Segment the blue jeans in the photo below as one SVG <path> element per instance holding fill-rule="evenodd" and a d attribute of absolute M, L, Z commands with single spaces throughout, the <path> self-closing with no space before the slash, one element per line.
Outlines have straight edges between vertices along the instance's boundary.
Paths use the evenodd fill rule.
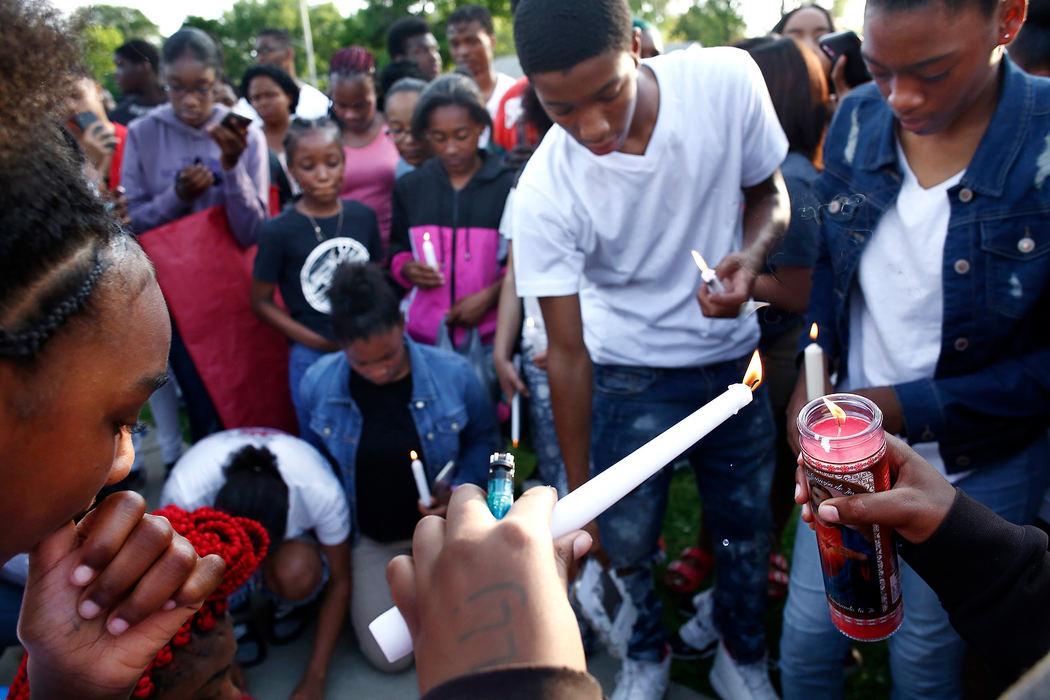
<path fill-rule="evenodd" d="M 543 483 L 557 489 L 560 498 L 568 494 L 567 478 L 553 419 L 550 390 L 547 373 L 534 365 L 534 353 L 527 349 L 522 356 L 523 379 L 532 396 L 527 400 L 530 422 L 530 433 L 537 460 L 536 471 L 539 478 Z"/>
<path fill-rule="evenodd" d="M 715 621 L 732 655 L 743 664 L 759 660 L 765 655 L 764 613 L 771 524 L 769 494 L 774 462 L 774 424 L 766 392 L 760 388 L 752 403 L 702 440 L 689 454 L 704 507 L 704 519 L 714 541 L 716 565 Z M 601 472 L 741 380 L 748 360 L 744 358 L 702 368 L 664 369 L 595 365 L 592 431 L 592 471 Z M 631 568 L 622 577 L 639 612 L 627 653 L 635 660 L 656 661 L 662 656 L 667 636 L 660 620 L 661 606 L 653 590 L 651 562 L 656 553 L 667 503 L 671 469 L 666 467 L 597 518 L 603 546 L 616 569 Z"/>
<path fill-rule="evenodd" d="M 843 698 L 843 660 L 852 642 L 832 625 L 827 606 L 815 535 L 806 524 L 800 521 L 795 540 L 788 597 L 784 612 L 781 645 L 781 680 L 784 700 L 818 700 Z M 894 700 L 962 697 L 961 667 L 966 647 L 965 642 L 955 633 L 935 592 L 902 560 L 901 579 L 904 612 L 902 625 L 890 640 L 890 659 Z M 1030 523 L 1037 511 L 1046 482 L 1050 450 L 1048 440 L 1043 436 L 1019 454 L 976 470 L 955 485 L 1012 523 Z"/>
<path fill-rule="evenodd" d="M 309 409 L 302 404 L 300 397 L 300 383 L 308 368 L 318 359 L 327 354 L 307 347 L 299 343 L 293 342 L 290 347 L 289 358 L 289 381 L 291 398 L 299 426 L 299 435 L 305 438 L 309 433 Z"/>

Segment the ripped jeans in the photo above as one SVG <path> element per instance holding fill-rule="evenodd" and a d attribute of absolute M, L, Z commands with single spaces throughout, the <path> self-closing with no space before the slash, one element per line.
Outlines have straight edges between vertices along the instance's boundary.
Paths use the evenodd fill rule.
<path fill-rule="evenodd" d="M 731 654 L 741 663 L 755 662 L 766 653 L 764 619 L 771 524 L 769 497 L 774 464 L 774 424 L 766 390 L 760 387 L 753 402 L 698 443 L 688 456 L 696 474 L 704 511 L 704 521 L 715 547 L 716 579 L 714 619 Z M 664 369 L 595 365 L 591 455 L 593 473 L 599 473 L 725 391 L 726 387 L 742 380 L 748 357 L 700 368 Z M 602 545 L 616 568 L 638 567 L 622 577 L 639 612 L 627 654 L 635 660 L 654 661 L 661 659 L 668 636 L 660 621 L 661 605 L 654 592 L 651 565 L 662 529 L 672 469 L 669 465 L 598 517 Z"/>

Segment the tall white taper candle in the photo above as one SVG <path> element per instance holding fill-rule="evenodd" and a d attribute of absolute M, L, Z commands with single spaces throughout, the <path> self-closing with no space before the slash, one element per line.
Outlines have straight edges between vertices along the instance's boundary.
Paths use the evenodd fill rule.
<path fill-rule="evenodd" d="M 425 475 L 423 466 L 415 451 L 411 451 L 410 455 L 412 460 L 411 465 L 412 472 L 420 499 L 426 508 L 431 508 L 433 504 L 433 500 L 431 494 Z"/>
<path fill-rule="evenodd" d="M 823 396 L 825 392 L 825 361 L 821 346 L 815 342 L 817 337 L 818 329 L 817 324 L 813 323 L 810 333 L 811 342 L 804 350 L 804 363 L 806 378 L 807 402 Z"/>
<path fill-rule="evenodd" d="M 729 386 L 725 392 L 648 443 L 558 501 L 552 513 L 551 532 L 555 538 L 581 528 L 688 449 L 752 401 L 753 388 L 760 380 L 760 370 L 751 386 L 743 383 Z M 397 608 L 391 608 L 370 623 L 369 628 L 388 661 L 393 662 L 412 652 L 411 633 Z M 754 358 L 751 366 L 758 364 Z"/>

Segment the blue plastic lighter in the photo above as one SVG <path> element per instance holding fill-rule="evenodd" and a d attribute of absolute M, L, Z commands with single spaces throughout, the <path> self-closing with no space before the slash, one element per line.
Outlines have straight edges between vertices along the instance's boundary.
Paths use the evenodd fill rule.
<path fill-rule="evenodd" d="M 487 503 L 490 512 L 498 519 L 502 519 L 513 503 L 514 497 L 514 484 L 515 464 L 514 455 L 507 453 L 496 453 L 490 456 Z"/>

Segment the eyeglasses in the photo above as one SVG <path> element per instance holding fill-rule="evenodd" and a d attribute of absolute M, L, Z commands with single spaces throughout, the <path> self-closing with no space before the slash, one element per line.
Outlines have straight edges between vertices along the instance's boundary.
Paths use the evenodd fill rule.
<path fill-rule="evenodd" d="M 386 130 L 386 134 L 392 137 L 393 141 L 399 141 L 406 137 L 411 135 L 411 129 L 397 127 L 399 128 L 388 127 Z"/>
<path fill-rule="evenodd" d="M 254 59 L 260 57 L 258 56 L 266 55 L 282 50 L 280 47 L 270 46 L 262 46 L 264 47 L 250 50 L 250 56 Z"/>
<path fill-rule="evenodd" d="M 215 83 L 202 84 L 189 88 L 183 86 L 166 83 L 163 87 L 166 93 L 176 98 L 180 98 L 184 97 L 190 93 L 194 93 L 197 96 L 202 99 L 212 96 L 215 87 Z"/>

